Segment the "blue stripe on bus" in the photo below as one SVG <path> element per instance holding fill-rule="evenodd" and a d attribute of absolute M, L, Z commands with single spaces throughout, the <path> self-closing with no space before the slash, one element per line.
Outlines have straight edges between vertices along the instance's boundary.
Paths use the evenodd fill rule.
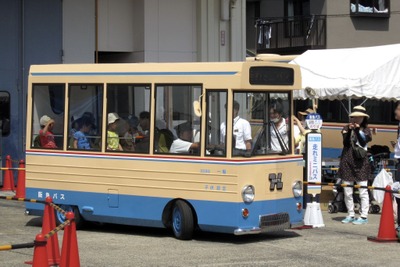
<path fill-rule="evenodd" d="M 197 76 L 204 75 L 234 75 L 238 73 L 235 71 L 220 71 L 216 72 L 208 71 L 203 72 L 32 72 L 31 75 L 34 76 L 172 76 L 176 75 L 180 76 L 193 75 Z"/>
<path fill-rule="evenodd" d="M 88 220 L 92 221 L 130 225 L 157 227 L 164 227 L 162 221 L 162 215 L 164 208 L 173 198 L 121 195 L 102 193 L 95 193 L 60 190 L 56 190 L 32 188 L 27 188 L 27 198 L 35 198 L 43 200 L 47 193 L 54 198 L 54 203 L 61 205 L 74 205 L 79 206 L 81 214 Z M 229 202 L 193 200 L 185 200 L 193 206 L 197 216 L 199 226 L 202 230 L 209 231 L 231 233 L 238 228 L 250 228 L 259 226 L 259 216 L 284 212 L 289 212 L 291 224 L 298 224 L 302 222 L 303 216 L 302 211 L 297 211 L 296 204 L 303 201 L 294 197 L 277 200 L 255 201 L 249 205 L 242 202 Z M 42 215 L 44 208 L 43 204 L 26 202 L 26 209 L 33 215 Z M 241 214 L 243 208 L 249 209 L 249 218 L 243 218 Z M 59 199 L 62 197 L 66 198 L 63 200 Z M 82 211 L 83 206 L 86 211 Z M 42 193 L 41 197 L 37 196 Z"/>
<path fill-rule="evenodd" d="M 159 162 L 182 162 L 200 164 L 215 164 L 238 165 L 245 165 L 268 164 L 272 164 L 286 162 L 302 162 L 303 160 L 302 156 L 296 156 L 289 158 L 284 158 L 260 159 L 248 160 L 250 159 L 242 160 L 225 160 L 227 159 L 216 160 L 200 158 L 188 158 L 178 157 L 156 156 L 145 156 L 129 155 L 125 156 L 113 154 L 111 155 L 86 153 L 77 153 L 51 152 L 47 152 L 27 151 L 26 153 L 27 155 L 48 156 L 66 157 L 83 158 L 101 158 L 113 160 L 133 160 Z"/>

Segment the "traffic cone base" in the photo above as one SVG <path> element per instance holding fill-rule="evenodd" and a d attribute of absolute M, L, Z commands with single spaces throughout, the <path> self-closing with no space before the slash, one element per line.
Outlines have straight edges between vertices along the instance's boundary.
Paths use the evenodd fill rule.
<path fill-rule="evenodd" d="M 66 219 L 71 220 L 70 224 L 65 227 L 64 229 L 63 242 L 62 244 L 61 259 L 60 267 L 68 267 L 72 266 L 75 267 L 79 267 L 80 265 L 80 261 L 79 257 L 77 237 L 75 219 L 74 221 L 74 216 L 73 212 L 68 212 L 66 215 Z"/>
<path fill-rule="evenodd" d="M 58 265 L 60 262 L 60 254 L 59 243 L 57 233 L 55 233 L 55 234 L 48 238 L 46 248 L 47 249 L 48 263 L 50 265 Z M 45 235 L 56 228 L 55 215 L 54 210 L 50 205 L 46 204 L 45 206 L 42 225 L 42 234 Z M 47 197 L 46 200 L 47 203 L 51 203 L 52 199 L 49 197 Z"/>
<path fill-rule="evenodd" d="M 34 255 L 33 256 L 32 267 L 41 267 L 48 266 L 47 254 L 46 245 L 46 240 L 43 234 L 38 234 L 35 239 Z"/>
<path fill-rule="evenodd" d="M 379 229 L 377 237 L 367 237 L 367 240 L 375 242 L 397 242 L 400 240 L 398 240 L 394 224 L 392 197 L 391 192 L 390 194 L 391 187 L 388 185 L 385 192 L 382 210 Z"/>

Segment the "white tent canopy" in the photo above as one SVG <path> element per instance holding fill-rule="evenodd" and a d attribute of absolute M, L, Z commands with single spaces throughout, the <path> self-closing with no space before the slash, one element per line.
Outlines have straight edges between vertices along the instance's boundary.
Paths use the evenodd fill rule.
<path fill-rule="evenodd" d="M 360 48 L 338 49 L 309 50 L 294 59 L 290 63 L 301 66 L 302 84 L 303 89 L 308 87 L 314 89 L 319 99 L 344 99 L 364 97 L 385 100 L 400 100 L 400 44 Z M 304 90 L 294 91 L 294 99 L 305 99 L 310 98 Z"/>

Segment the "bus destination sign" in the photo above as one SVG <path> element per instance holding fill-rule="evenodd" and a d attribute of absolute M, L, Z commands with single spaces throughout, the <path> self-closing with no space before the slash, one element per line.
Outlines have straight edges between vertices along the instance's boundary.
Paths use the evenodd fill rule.
<path fill-rule="evenodd" d="M 249 83 L 253 85 L 294 85 L 294 70 L 291 68 L 278 67 L 266 66 L 258 66 L 256 67 L 251 67 L 249 71 Z"/>

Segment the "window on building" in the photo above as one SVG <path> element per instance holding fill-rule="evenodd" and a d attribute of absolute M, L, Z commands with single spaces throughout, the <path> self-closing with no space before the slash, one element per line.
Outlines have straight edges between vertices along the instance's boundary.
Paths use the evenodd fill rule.
<path fill-rule="evenodd" d="M 207 109 L 206 114 L 208 114 L 207 122 L 206 135 L 206 147 L 207 151 L 205 154 L 208 156 L 226 156 L 226 142 L 227 144 L 226 136 L 221 133 L 221 129 L 226 121 L 227 115 L 226 105 L 227 101 L 227 94 L 226 90 L 222 91 L 213 91 L 215 90 L 207 92 L 206 98 L 207 104 Z"/>
<path fill-rule="evenodd" d="M 115 84 L 107 84 L 107 134 L 106 151 L 120 152 L 122 151 L 136 153 L 148 153 L 150 144 L 149 139 L 150 113 L 150 85 Z"/>
<path fill-rule="evenodd" d="M 9 135 L 10 131 L 10 96 L 8 92 L 1 92 L 0 90 L 0 127 L 1 133 L 4 137 L 5 136 Z"/>
<path fill-rule="evenodd" d="M 83 84 L 75 84 L 70 86 L 69 91 L 69 122 L 68 148 L 71 149 L 99 151 L 101 149 L 102 123 L 103 97 L 103 85 Z"/>
<path fill-rule="evenodd" d="M 389 17 L 390 15 L 390 0 L 351 0 L 350 3 L 350 14 L 353 16 L 368 16 L 385 17 Z"/>
<path fill-rule="evenodd" d="M 307 30 L 307 25 L 304 24 L 303 16 L 310 16 L 310 0 L 284 0 L 284 13 L 286 18 L 285 25 L 285 37 L 300 37 L 305 35 Z"/>
<path fill-rule="evenodd" d="M 31 141 L 32 139 L 31 148 L 57 149 L 63 149 L 64 134 L 65 90 L 65 84 L 34 84 L 32 90 L 33 103 L 32 110 L 32 130 Z"/>
<path fill-rule="evenodd" d="M 199 100 L 201 95 L 202 89 L 201 85 L 156 85 L 156 105 L 154 143 L 154 153 L 175 153 L 193 155 L 199 155 L 200 151 L 201 117 L 199 112 L 195 112 L 194 106 L 194 102 Z"/>

